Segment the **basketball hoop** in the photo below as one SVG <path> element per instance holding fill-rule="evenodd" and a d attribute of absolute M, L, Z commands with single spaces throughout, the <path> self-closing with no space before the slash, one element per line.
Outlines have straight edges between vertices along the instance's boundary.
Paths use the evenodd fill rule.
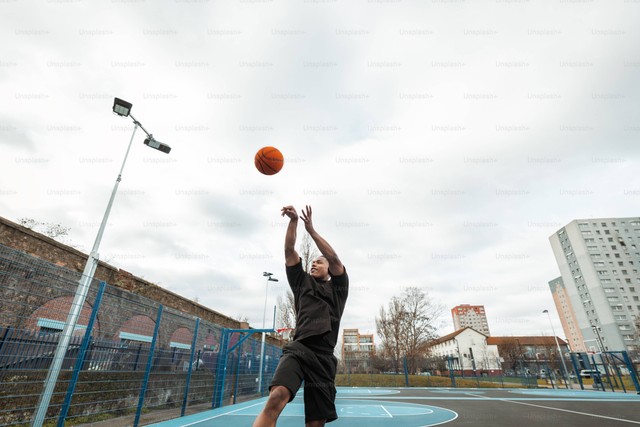
<path fill-rule="evenodd" d="M 292 341 L 295 329 L 293 328 L 281 328 L 276 330 L 277 334 L 279 335 L 281 339 L 287 342 Z"/>

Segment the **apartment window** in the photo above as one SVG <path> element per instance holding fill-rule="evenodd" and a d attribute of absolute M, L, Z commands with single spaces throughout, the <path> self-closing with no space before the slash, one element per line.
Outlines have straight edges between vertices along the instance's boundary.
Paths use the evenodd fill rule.
<path fill-rule="evenodd" d="M 614 293 L 616 289 L 607 287 L 605 289 L 604 287 L 604 292 L 607 293 Z"/>
<path fill-rule="evenodd" d="M 602 276 L 606 276 L 609 275 L 609 272 L 605 270 L 601 270 L 597 271 L 598 275 Z"/>
<path fill-rule="evenodd" d="M 623 266 L 623 262 L 621 261 L 619 261 L 618 264 L 619 266 Z"/>
<path fill-rule="evenodd" d="M 629 291 L 631 292 L 635 292 L 635 287 L 629 287 Z"/>
<path fill-rule="evenodd" d="M 617 250 L 617 246 L 615 245 L 611 245 L 611 249 L 613 250 Z"/>
<path fill-rule="evenodd" d="M 630 325 L 619 325 L 619 329 L 622 330 L 630 330 L 632 329 Z"/>
<path fill-rule="evenodd" d="M 616 320 L 626 320 L 626 315 L 617 315 L 613 318 Z"/>
<path fill-rule="evenodd" d="M 615 296 L 611 297 L 609 297 L 606 299 L 610 302 L 619 302 L 619 297 Z"/>
<path fill-rule="evenodd" d="M 593 235 L 592 231 L 588 230 L 586 230 L 581 232 L 583 236 L 589 236 Z"/>
<path fill-rule="evenodd" d="M 625 281 L 625 283 L 629 284 L 631 283 L 631 279 L 630 278 L 626 278 Z"/>
<path fill-rule="evenodd" d="M 604 222 L 602 222 L 601 225 L 602 227 L 606 227 L 607 224 Z"/>
<path fill-rule="evenodd" d="M 624 275 L 628 275 L 628 274 L 627 270 L 623 270 L 625 269 L 621 270 L 622 274 Z"/>
<path fill-rule="evenodd" d="M 604 230 L 604 231 L 606 235 L 610 235 L 610 230 Z"/>
<path fill-rule="evenodd" d="M 636 302 L 640 301 L 640 297 L 636 296 L 633 296 L 633 301 Z"/>

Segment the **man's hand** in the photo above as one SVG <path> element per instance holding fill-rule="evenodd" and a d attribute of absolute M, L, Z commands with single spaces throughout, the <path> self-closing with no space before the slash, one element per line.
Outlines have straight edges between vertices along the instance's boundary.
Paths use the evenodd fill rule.
<path fill-rule="evenodd" d="M 306 205 L 305 209 L 302 211 L 301 218 L 305 225 L 305 228 L 308 233 L 311 234 L 315 231 L 314 230 L 312 219 L 312 210 L 310 206 Z"/>
<path fill-rule="evenodd" d="M 291 220 L 296 220 L 298 219 L 298 215 L 294 207 L 290 205 L 286 206 L 281 209 L 281 216 L 286 216 Z"/>

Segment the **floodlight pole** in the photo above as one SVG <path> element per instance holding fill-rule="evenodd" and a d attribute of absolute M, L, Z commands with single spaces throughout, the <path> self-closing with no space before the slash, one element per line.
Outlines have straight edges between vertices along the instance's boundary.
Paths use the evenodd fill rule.
<path fill-rule="evenodd" d="M 562 363 L 565 378 L 565 385 L 567 389 L 569 388 L 568 383 L 568 373 L 564 359 L 558 339 L 555 333 L 555 332 L 551 319 L 549 311 L 545 309 L 544 311 L 542 312 L 547 314 L 555 341 L 559 354 L 560 359 Z"/>
<path fill-rule="evenodd" d="M 258 389 L 262 395 L 263 372 L 265 345 L 266 333 L 262 331 L 261 344 L 261 354 L 259 368 L 259 372 Z M 265 295 L 265 299 L 263 312 L 263 316 L 262 329 L 265 330 L 266 315 L 266 311 L 268 292 L 268 286 L 270 281 L 278 282 L 278 279 L 272 277 L 273 273 L 264 272 L 262 277 L 267 277 Z"/>
<path fill-rule="evenodd" d="M 115 197 L 137 128 L 141 125 L 134 119 L 135 126 L 119 173 L 113 189 L 97 235 L 90 254 L 86 263 L 76 291 L 74 299 L 53 358 L 52 364 L 48 372 L 45 382 L 45 387 L 40 399 L 34 418 L 32 425 L 34 427 L 41 427 L 44 421 L 46 414 L 68 347 L 93 279 L 99 260 L 99 256 L 98 251 L 108 219 Z"/>

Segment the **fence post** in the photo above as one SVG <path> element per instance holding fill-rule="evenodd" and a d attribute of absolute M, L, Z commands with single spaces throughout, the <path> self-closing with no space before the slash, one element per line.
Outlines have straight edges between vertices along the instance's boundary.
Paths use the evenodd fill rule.
<path fill-rule="evenodd" d="M 606 390 L 604 384 L 602 380 L 602 376 L 600 374 L 598 369 L 598 365 L 596 364 L 594 355 L 593 354 L 591 355 L 592 369 L 596 371 L 593 373 L 594 385 L 595 386 L 597 381 L 602 388 L 602 391 L 606 392 Z"/>
<path fill-rule="evenodd" d="M 236 404 L 237 397 L 238 393 L 238 389 L 239 373 L 241 364 L 242 348 L 242 347 L 244 343 L 241 343 L 239 347 L 236 351 L 237 355 L 236 374 L 235 379 L 235 383 L 233 397 L 233 404 Z"/>
<path fill-rule="evenodd" d="M 406 387 L 409 387 L 408 369 L 407 362 L 406 354 L 403 358 L 403 366 L 405 378 L 405 381 Z"/>
<path fill-rule="evenodd" d="M 11 326 L 7 326 L 9 327 L 4 328 L 4 333 L 2 337 L 2 339 L 0 339 L 0 353 L 4 345 L 10 330 L 12 329 Z"/>
<path fill-rule="evenodd" d="M 638 394 L 640 395 L 640 385 L 635 367 L 631 361 L 626 351 L 623 351 L 622 354 L 624 361 L 627 366 L 628 371 L 629 370 L 631 378 L 637 393 Z"/>
<path fill-rule="evenodd" d="M 453 367 L 452 358 L 450 355 L 447 359 L 447 363 L 451 381 L 452 387 L 456 388 L 455 372 L 453 371 Z"/>
<path fill-rule="evenodd" d="M 228 342 L 228 332 L 227 328 L 223 328 L 221 332 L 220 345 L 219 345 L 216 370 L 216 375 L 214 383 L 214 389 L 212 405 L 212 409 L 224 406 L 223 405 L 224 383 L 225 379 L 226 361 Z"/>
<path fill-rule="evenodd" d="M 104 281 L 100 282 L 98 291 L 82 343 L 77 357 L 72 376 L 58 420 L 57 427 L 64 427 L 64 423 L 69 410 L 72 398 L 79 376 L 81 370 L 84 363 L 87 349 L 91 340 L 92 331 L 100 306 L 103 295 L 106 285 Z"/>
<path fill-rule="evenodd" d="M 158 310 L 154 333 L 150 347 L 149 352 L 145 374 L 139 397 L 138 405 L 135 417 L 134 423 L 134 427 L 138 427 L 139 423 L 147 387 L 151 369 L 152 369 L 154 353 L 160 325 L 162 314 L 163 309 L 163 305 L 159 305 Z"/>
<path fill-rule="evenodd" d="M 191 347 L 191 353 L 186 382 L 181 413 L 180 417 L 184 416 L 187 404 L 189 388 L 190 388 L 190 383 L 192 372 L 193 361 L 195 352 L 195 348 L 197 343 L 197 337 L 199 328 L 200 318 L 196 318 L 195 329 Z M 199 366 L 199 357 L 196 361 L 196 368 L 200 367 Z"/>

